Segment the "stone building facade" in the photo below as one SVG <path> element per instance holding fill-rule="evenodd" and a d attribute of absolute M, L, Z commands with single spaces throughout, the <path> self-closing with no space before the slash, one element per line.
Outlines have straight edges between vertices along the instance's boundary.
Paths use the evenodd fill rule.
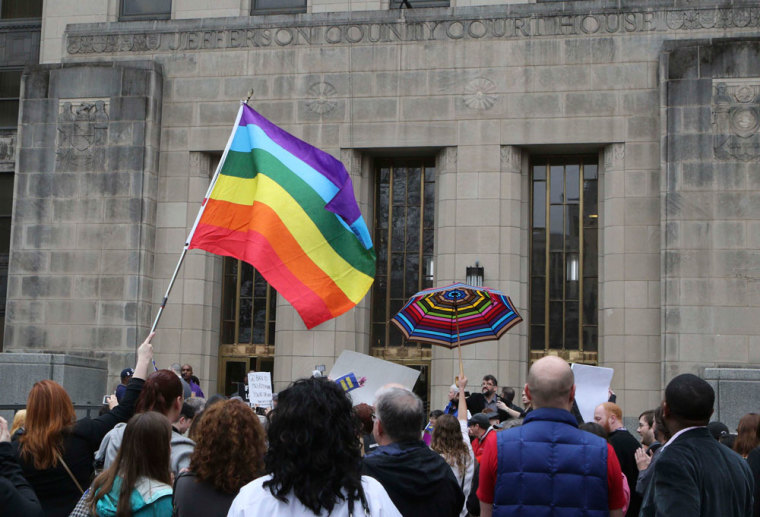
<path fill-rule="evenodd" d="M 314 0 L 287 3 L 293 12 L 272 13 L 259 0 L 192 1 L 172 0 L 163 14 L 128 16 L 129 0 L 44 2 L 40 28 L 19 35 L 0 24 L 7 50 L 20 39 L 29 47 L 21 84 L 18 129 L 1 138 L 15 138 L 15 173 L 4 343 L 4 352 L 57 352 L 108 360 L 111 381 L 132 359 L 135 345 L 146 335 L 226 141 L 240 100 L 254 90 L 250 105 L 281 127 L 341 159 L 348 169 L 369 228 L 388 250 L 374 290 L 356 309 L 308 332 L 289 304 L 268 294 L 242 294 L 239 268 L 201 251 L 191 251 L 181 270 L 155 340 L 157 363 L 190 362 L 207 393 L 228 389 L 233 373 L 253 367 L 272 370 L 275 390 L 352 349 L 422 368 L 423 390 L 433 407 L 441 406 L 457 369 L 455 352 L 397 342 L 381 320 L 414 283 L 440 285 L 464 279 L 467 266 L 481 265 L 485 284 L 510 294 L 525 320 L 501 339 L 464 348 L 465 373 L 474 381 L 491 372 L 505 385 L 522 386 L 530 361 L 548 352 L 614 369 L 613 386 L 628 417 L 659 404 L 666 382 L 678 373 L 760 366 L 760 10 L 754 2 L 578 1 L 507 2 L 487 0 L 411 1 L 411 10 L 386 0 Z M 398 252 L 393 216 L 380 214 L 387 177 L 391 198 L 400 177 L 421 173 L 420 186 L 409 179 L 405 201 L 388 205 L 406 209 L 406 246 L 419 246 L 420 253 Z M 258 303 L 255 296 L 265 296 L 266 314 L 241 331 L 240 308 Z M 747 412 L 759 403 L 745 394 L 735 411 Z M 417 237 L 410 233 L 412 213 L 420 225 Z M 20 56 L 13 50 L 2 57 L 6 65 Z"/>

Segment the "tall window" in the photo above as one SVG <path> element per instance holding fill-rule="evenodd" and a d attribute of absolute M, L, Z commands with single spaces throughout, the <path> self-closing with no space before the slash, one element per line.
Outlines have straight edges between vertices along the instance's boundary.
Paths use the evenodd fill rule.
<path fill-rule="evenodd" d="M 598 174 L 596 157 L 582 157 L 559 158 L 552 157 L 534 160 L 532 164 L 531 191 L 532 204 L 530 269 L 531 314 L 530 337 L 531 359 L 537 359 L 551 350 L 572 361 L 593 363 L 597 361 L 598 339 L 598 267 L 597 225 L 598 221 L 597 186 Z"/>
<path fill-rule="evenodd" d="M 307 4 L 306 0 L 252 0 L 251 14 L 272 14 L 295 13 L 302 13 L 307 11 Z"/>
<path fill-rule="evenodd" d="M 432 159 L 418 160 L 402 162 L 380 162 L 376 175 L 375 198 L 374 243 L 377 255 L 376 277 L 372 293 L 371 318 L 371 346 L 376 356 L 392 347 L 405 346 L 403 335 L 389 320 L 399 311 L 410 296 L 419 290 L 433 286 L 434 219 L 435 167 Z M 425 347 L 416 345 L 418 350 Z"/>
<path fill-rule="evenodd" d="M 19 19 L 42 18 L 42 0 L 0 0 L 0 19 Z"/>
<path fill-rule="evenodd" d="M 224 261 L 224 277 L 223 284 L 221 341 L 223 345 L 249 345 L 274 346 L 275 321 L 276 317 L 276 293 L 256 270 L 250 265 L 242 261 L 226 257 Z"/>
<path fill-rule="evenodd" d="M 119 18 L 121 21 L 142 20 L 171 19 L 171 0 L 121 0 L 120 5 L 120 13 Z"/>
<path fill-rule="evenodd" d="M 451 1 L 447 0 L 407 0 L 408 4 L 413 8 L 438 7 L 449 7 Z M 390 8 L 393 9 L 401 8 L 405 0 L 390 0 Z M 402 7 L 408 7 L 406 4 Z"/>
<path fill-rule="evenodd" d="M 12 207 L 14 176 L 12 172 L 0 173 L 0 352 L 3 348 L 3 342 L 7 285 L 10 241 Z"/>
<path fill-rule="evenodd" d="M 0 129 L 11 129 L 16 130 L 18 126 L 18 117 L 19 105 L 20 85 L 22 70 L 16 69 L 7 69 L 5 70 L 0 70 Z"/>

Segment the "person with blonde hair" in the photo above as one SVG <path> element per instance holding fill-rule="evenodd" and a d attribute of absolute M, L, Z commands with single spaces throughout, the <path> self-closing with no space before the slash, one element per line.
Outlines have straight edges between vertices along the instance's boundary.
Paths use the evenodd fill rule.
<path fill-rule="evenodd" d="M 458 419 L 450 414 L 445 414 L 438 417 L 432 436 L 431 449 L 440 454 L 450 467 L 462 490 L 466 501 L 470 494 L 475 467 L 475 460 L 473 450 L 469 438 L 467 422 L 467 405 L 464 392 L 467 382 L 467 378 L 463 376 L 457 379 L 459 400 L 458 407 L 463 409 L 458 415 Z M 464 517 L 468 515 L 466 504 L 459 516 Z"/>
<path fill-rule="evenodd" d="M 118 423 L 127 421 L 132 415 L 153 357 L 151 341 L 153 333 L 138 347 L 135 371 L 122 402 L 112 410 L 96 418 L 77 420 L 70 397 L 61 385 L 51 380 L 44 380 L 34 383 L 27 400 L 26 431 L 13 445 L 15 454 L 22 468 L 24 476 L 34 488 L 46 517 L 67 517 L 81 497 L 93 474 L 93 456 L 104 436 Z"/>
<path fill-rule="evenodd" d="M 11 430 L 10 428 L 11 441 L 16 441 L 25 431 L 24 427 L 26 419 L 26 409 L 22 409 L 17 412 L 14 416 L 12 423 Z"/>

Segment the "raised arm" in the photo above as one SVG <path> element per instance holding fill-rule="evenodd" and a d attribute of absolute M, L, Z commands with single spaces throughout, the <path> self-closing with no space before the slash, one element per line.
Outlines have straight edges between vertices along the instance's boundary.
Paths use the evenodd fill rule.
<path fill-rule="evenodd" d="M 465 388 L 467 384 L 467 379 L 465 375 L 460 375 L 457 379 L 457 385 L 459 389 L 458 400 L 458 418 L 461 422 L 461 420 L 467 421 L 467 403 L 465 395 Z"/>

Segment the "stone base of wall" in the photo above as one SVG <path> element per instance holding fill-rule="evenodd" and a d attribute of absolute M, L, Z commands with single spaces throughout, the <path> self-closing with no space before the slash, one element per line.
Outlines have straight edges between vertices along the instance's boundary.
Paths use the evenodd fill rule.
<path fill-rule="evenodd" d="M 106 361 L 65 354 L 29 353 L 1 353 L 0 358 L 0 377 L 2 384 L 0 391 L 0 405 L 18 404 L 22 406 L 26 404 L 28 394 L 34 384 L 40 380 L 49 379 L 56 381 L 64 387 L 75 405 L 101 405 L 102 397 L 110 391 L 106 385 L 108 366 Z M 10 420 L 13 415 L 13 410 L 1 410 L 0 415 Z"/>
<path fill-rule="evenodd" d="M 712 385 L 716 393 L 715 411 L 712 420 L 719 420 L 727 425 L 731 432 L 735 432 L 740 419 L 744 415 L 750 412 L 756 412 L 760 406 L 760 369 L 736 368 L 707 368 L 704 372 L 703 378 Z"/>

